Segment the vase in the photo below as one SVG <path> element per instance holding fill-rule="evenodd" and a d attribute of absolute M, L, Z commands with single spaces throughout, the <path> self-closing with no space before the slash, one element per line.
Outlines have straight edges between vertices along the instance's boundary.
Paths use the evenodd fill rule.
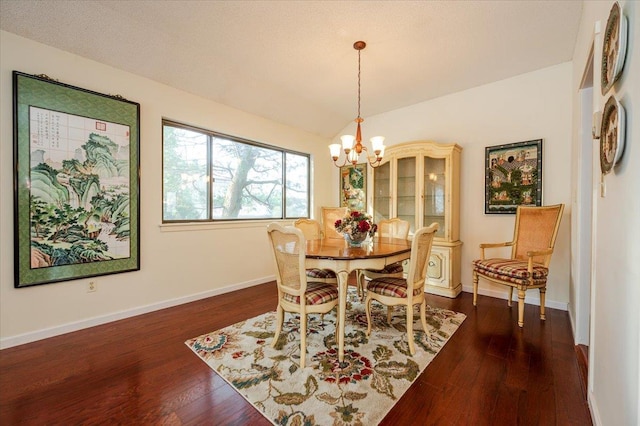
<path fill-rule="evenodd" d="M 358 233 L 353 235 L 349 234 L 344 234 L 344 237 L 351 247 L 361 247 L 362 245 L 365 241 L 368 235 L 367 233 Z"/>

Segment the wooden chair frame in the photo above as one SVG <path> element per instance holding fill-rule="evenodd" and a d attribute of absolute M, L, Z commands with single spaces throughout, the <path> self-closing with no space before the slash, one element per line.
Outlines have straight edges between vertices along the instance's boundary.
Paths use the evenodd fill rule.
<path fill-rule="evenodd" d="M 408 239 L 410 228 L 410 222 L 398 218 L 382 219 L 378 223 L 377 237 L 386 237 Z M 358 283 L 358 293 L 362 300 L 363 299 L 366 291 L 366 281 L 385 276 L 390 276 L 402 278 L 405 274 L 403 272 L 393 273 L 381 273 L 377 271 L 368 269 L 358 271 L 357 279 Z"/>
<path fill-rule="evenodd" d="M 334 225 L 336 220 L 341 219 L 346 215 L 349 210 L 347 207 L 322 207 L 322 216 L 323 234 L 325 238 L 344 238 L 343 235 L 336 231 Z"/>
<path fill-rule="evenodd" d="M 557 205 L 537 207 L 531 206 L 518 206 L 516 213 L 516 219 L 513 240 L 509 242 L 480 244 L 481 260 L 486 260 L 485 249 L 511 247 L 511 258 L 504 261 L 518 260 L 527 262 L 528 280 L 523 284 L 517 283 L 487 275 L 482 269 L 474 267 L 473 274 L 473 305 L 477 305 L 478 282 L 480 277 L 490 282 L 509 286 L 508 306 L 511 306 L 514 288 L 518 289 L 518 325 L 523 328 L 524 320 L 524 302 L 526 290 L 538 288 L 540 292 L 540 319 L 545 321 L 545 301 L 547 280 L 541 283 L 535 283 L 533 274 L 534 266 L 542 266 L 548 270 L 564 208 L 564 204 Z M 555 223 L 549 235 L 543 236 L 540 240 L 546 240 L 546 247 L 536 247 L 532 248 L 530 243 L 525 248 L 521 242 L 521 234 L 534 235 L 536 229 L 528 229 L 528 215 L 534 213 L 539 214 L 555 213 Z"/>
<path fill-rule="evenodd" d="M 426 322 L 426 304 L 424 288 L 427 277 L 428 262 L 430 255 L 434 237 L 438 227 L 438 223 L 432 223 L 430 226 L 421 228 L 414 234 L 412 243 L 409 270 L 407 275 L 407 279 L 402 279 L 406 285 L 406 297 L 395 297 L 387 295 L 378 294 L 372 291 L 367 291 L 365 305 L 368 325 L 366 335 L 370 335 L 372 326 L 371 313 L 371 302 L 375 300 L 389 307 L 404 305 L 406 308 L 406 323 L 408 344 L 411 355 L 415 354 L 415 349 L 413 331 L 413 307 L 416 303 L 420 305 L 420 319 L 425 333 L 429 333 Z M 387 322 L 390 323 L 391 311 L 387 311 Z M 369 285 L 373 285 L 374 279 Z M 418 292 L 414 295 L 414 291 Z M 388 277 L 383 277 L 382 280 Z"/>
<path fill-rule="evenodd" d="M 300 230 L 301 230 L 306 240 L 317 239 L 323 239 L 324 234 L 321 223 L 313 219 L 302 218 L 296 220 L 293 226 Z M 308 279 L 313 281 L 322 282 L 333 283 L 337 285 L 337 278 L 334 272 L 329 270 L 313 269 L 308 269 L 306 274 Z M 325 278 L 318 278 L 319 272 L 323 275 L 329 276 Z"/>
<path fill-rule="evenodd" d="M 336 289 L 336 298 L 326 303 L 306 304 L 305 297 L 309 284 L 305 272 L 305 256 L 306 244 L 303 232 L 294 227 L 284 227 L 276 223 L 272 223 L 267 228 L 276 269 L 276 278 L 278 290 L 277 323 L 276 329 L 271 346 L 275 348 L 283 325 L 285 312 L 296 313 L 300 314 L 300 337 L 301 341 L 300 352 L 300 367 L 305 368 L 306 350 L 307 315 L 314 313 L 325 314 L 337 306 L 339 301 Z M 299 297 L 300 303 L 294 303 L 284 298 L 285 293 L 295 297 Z M 282 247 L 281 242 L 277 241 L 279 236 L 286 238 L 286 247 Z"/>

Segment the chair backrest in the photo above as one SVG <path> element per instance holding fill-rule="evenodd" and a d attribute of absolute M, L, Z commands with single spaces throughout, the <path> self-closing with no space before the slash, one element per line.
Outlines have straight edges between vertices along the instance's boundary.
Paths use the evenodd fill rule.
<path fill-rule="evenodd" d="M 335 230 L 335 223 L 338 219 L 342 219 L 348 212 L 350 210 L 346 207 L 322 207 L 322 214 L 323 230 L 325 238 L 343 238 L 342 234 L 341 234 Z"/>
<path fill-rule="evenodd" d="M 550 206 L 518 206 L 516 214 L 516 219 L 512 251 L 512 259 L 528 260 L 526 252 L 536 250 L 553 249 L 554 247 L 564 207 L 564 203 Z M 533 257 L 534 262 L 548 267 L 551 259 L 551 254 Z"/>
<path fill-rule="evenodd" d="M 323 237 L 322 224 L 316 220 L 303 218 L 295 221 L 294 225 L 297 229 L 301 230 L 306 240 L 320 239 Z"/>
<path fill-rule="evenodd" d="M 278 287 L 279 296 L 282 297 L 282 291 L 297 296 L 305 293 L 307 284 L 304 265 L 305 261 L 306 242 L 303 233 L 298 229 L 294 227 L 284 227 L 276 223 L 272 223 L 267 228 L 268 235 L 271 243 L 276 269 L 276 279 Z"/>
<path fill-rule="evenodd" d="M 390 219 L 384 219 L 379 221 L 377 225 L 378 227 L 377 232 L 379 237 L 386 237 L 406 239 L 408 238 L 410 227 L 410 222 L 397 218 L 392 218 Z"/>
<path fill-rule="evenodd" d="M 439 225 L 435 222 L 429 226 L 420 228 L 416 231 L 413 237 L 408 275 L 407 276 L 407 286 L 412 288 L 423 287 L 427 276 L 427 268 L 432 246 L 434 236 L 438 229 Z"/>

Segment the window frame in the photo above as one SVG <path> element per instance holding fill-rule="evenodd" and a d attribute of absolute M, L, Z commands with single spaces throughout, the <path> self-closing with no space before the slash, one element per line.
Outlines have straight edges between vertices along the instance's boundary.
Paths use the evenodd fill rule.
<path fill-rule="evenodd" d="M 161 181 L 162 225 L 208 224 L 219 223 L 231 223 L 275 221 L 282 220 L 294 220 L 299 218 L 310 217 L 312 195 L 311 190 L 311 177 L 312 171 L 311 154 L 268 144 L 191 125 L 169 119 L 163 118 L 161 123 L 162 143 L 162 176 Z M 266 149 L 279 152 L 282 157 L 281 183 L 282 191 L 281 217 L 220 218 L 213 218 L 214 199 L 213 158 L 213 145 L 216 138 L 229 140 L 235 143 L 239 143 Z M 203 134 L 207 137 L 207 172 L 208 176 L 207 187 L 207 219 L 165 219 L 165 126 L 173 127 Z M 287 216 L 287 153 L 307 158 L 307 210 L 305 216 Z"/>

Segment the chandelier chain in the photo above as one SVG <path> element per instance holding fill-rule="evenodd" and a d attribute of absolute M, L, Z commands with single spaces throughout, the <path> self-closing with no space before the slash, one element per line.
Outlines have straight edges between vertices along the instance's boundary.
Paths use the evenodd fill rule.
<path fill-rule="evenodd" d="M 361 61 L 361 50 L 358 50 L 358 118 L 361 118 L 361 113 L 360 109 L 361 101 L 361 65 L 360 67 Z"/>

